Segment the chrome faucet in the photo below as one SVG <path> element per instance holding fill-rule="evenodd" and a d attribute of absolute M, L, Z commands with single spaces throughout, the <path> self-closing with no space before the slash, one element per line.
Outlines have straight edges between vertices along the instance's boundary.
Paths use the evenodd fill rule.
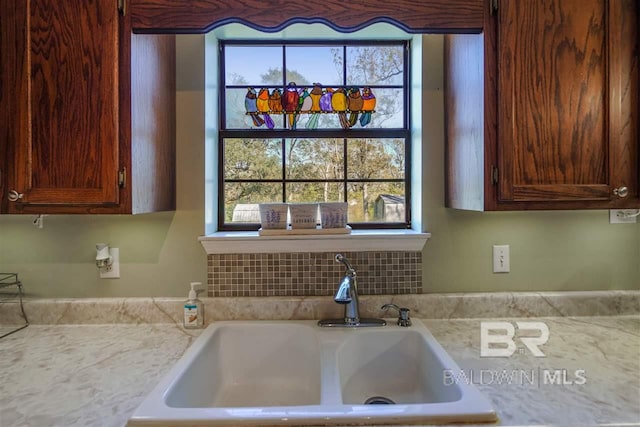
<path fill-rule="evenodd" d="M 345 305 L 344 311 L 344 315 L 342 319 L 325 319 L 318 322 L 318 326 L 331 327 L 354 327 L 377 326 L 382 326 L 387 325 L 385 321 L 381 319 L 360 318 L 357 285 L 357 273 L 348 260 L 341 254 L 335 254 L 335 261 L 342 263 L 346 268 L 345 274 L 339 284 L 338 290 L 334 296 L 334 302 Z"/>
<path fill-rule="evenodd" d="M 360 323 L 357 287 L 357 273 L 346 258 L 341 254 L 335 254 L 335 261 L 344 264 L 347 270 L 339 285 L 338 289 L 334 297 L 334 301 L 339 304 L 345 304 L 345 309 L 344 320 L 346 324 L 353 325 Z"/>

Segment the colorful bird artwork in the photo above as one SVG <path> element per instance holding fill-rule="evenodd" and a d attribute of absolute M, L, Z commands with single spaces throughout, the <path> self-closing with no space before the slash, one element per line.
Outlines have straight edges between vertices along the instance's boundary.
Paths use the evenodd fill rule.
<path fill-rule="evenodd" d="M 326 89 L 327 90 L 323 91 L 323 94 L 320 99 L 320 107 L 321 111 L 326 112 L 330 112 L 333 110 L 332 105 L 332 98 L 334 91 L 332 88 L 326 88 Z"/>
<path fill-rule="evenodd" d="M 279 113 L 283 111 L 283 108 L 281 100 L 281 91 L 278 89 L 274 89 L 269 96 L 269 108 L 272 114 L 273 113 Z"/>
<path fill-rule="evenodd" d="M 347 104 L 348 108 L 350 111 L 350 113 L 348 121 L 349 127 L 352 127 L 356 124 L 359 112 L 361 111 L 363 107 L 364 101 L 361 95 L 359 88 L 353 87 L 348 89 Z"/>
<path fill-rule="evenodd" d="M 270 111 L 269 102 L 269 92 L 267 88 L 263 88 L 258 92 L 257 101 L 257 108 L 259 112 L 268 112 Z"/>
<path fill-rule="evenodd" d="M 263 119 L 259 116 L 258 112 L 257 103 L 257 98 L 255 88 L 249 87 L 246 94 L 245 99 L 245 110 L 250 116 L 253 122 L 256 127 L 261 127 L 265 123 Z"/>
<path fill-rule="evenodd" d="M 310 111 L 314 112 L 318 112 L 321 111 L 320 100 L 323 94 L 322 87 L 320 83 L 314 83 L 314 87 L 312 89 L 310 93 L 311 102 L 312 102 L 311 106 Z"/>
<path fill-rule="evenodd" d="M 321 107 L 321 99 L 323 95 L 322 87 L 320 83 L 314 83 L 314 86 L 311 91 L 308 99 L 312 100 L 310 109 L 311 113 L 311 117 L 309 119 L 306 124 L 306 129 L 317 129 L 320 115 Z M 329 103 L 330 106 L 330 100 Z"/>
<path fill-rule="evenodd" d="M 287 113 L 288 123 L 290 129 L 296 129 L 296 121 L 297 115 L 295 114 L 298 110 L 299 94 L 295 82 L 290 82 L 287 86 L 286 90 L 282 97 L 282 102 L 283 110 Z"/>
<path fill-rule="evenodd" d="M 323 88 L 320 83 L 314 83 L 312 87 L 298 87 L 295 82 L 290 82 L 284 89 L 278 88 L 271 90 L 263 87 L 258 92 L 252 87 L 247 87 L 247 93 L 245 97 L 245 112 L 250 116 L 255 127 L 260 127 L 266 124 L 267 129 L 275 129 L 275 124 L 271 114 L 284 114 L 286 127 L 290 129 L 296 129 L 301 115 L 310 115 L 304 127 L 312 130 L 318 128 L 321 114 L 333 113 L 338 115 L 340 126 L 344 129 L 352 128 L 359 121 L 362 127 L 369 125 L 376 105 L 376 98 L 370 87 L 359 88 L 355 87 Z"/>
<path fill-rule="evenodd" d="M 374 111 L 376 104 L 376 100 L 375 96 L 369 87 L 364 87 L 361 95 L 363 102 L 362 109 L 362 113 L 360 117 L 360 125 L 363 127 L 367 126 L 371 122 L 372 112 Z"/>
<path fill-rule="evenodd" d="M 307 88 L 306 87 L 300 95 L 299 104 L 299 111 L 303 112 L 307 112 L 311 111 L 312 106 L 313 102 L 309 92 Z"/>
<path fill-rule="evenodd" d="M 340 124 L 343 129 L 347 129 L 350 127 L 346 116 L 347 104 L 347 97 L 344 89 L 339 87 L 333 94 L 331 102 L 332 107 L 333 111 L 338 113 Z"/>
<path fill-rule="evenodd" d="M 257 107 L 258 111 L 262 113 L 264 121 L 268 129 L 272 129 L 276 126 L 274 122 L 268 113 L 269 113 L 270 109 L 269 104 L 269 93 L 268 89 L 263 88 L 258 92 L 257 101 Z"/>
<path fill-rule="evenodd" d="M 299 91 L 299 96 L 297 112 L 298 111 L 296 115 L 295 122 L 297 128 L 297 123 L 300 117 L 300 114 L 304 114 L 309 113 L 311 108 L 312 102 L 308 89 L 304 88 L 303 90 Z"/>

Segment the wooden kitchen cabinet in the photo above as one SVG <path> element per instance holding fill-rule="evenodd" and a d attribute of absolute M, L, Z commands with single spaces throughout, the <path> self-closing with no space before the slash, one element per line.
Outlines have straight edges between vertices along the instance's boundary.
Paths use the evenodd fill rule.
<path fill-rule="evenodd" d="M 637 0 L 487 0 L 485 11 L 485 32 L 480 35 L 451 35 L 445 37 L 445 85 L 447 192 L 447 207 L 478 210 L 640 208 L 638 94 L 639 6 Z"/>
<path fill-rule="evenodd" d="M 138 213 L 175 209 L 175 36 L 132 35 L 130 19 L 116 0 L 7 0 L 0 3 L 1 68 L 0 73 L 0 108 L 2 148 L 0 154 L 4 156 L 2 199 L 0 210 L 9 213 Z"/>

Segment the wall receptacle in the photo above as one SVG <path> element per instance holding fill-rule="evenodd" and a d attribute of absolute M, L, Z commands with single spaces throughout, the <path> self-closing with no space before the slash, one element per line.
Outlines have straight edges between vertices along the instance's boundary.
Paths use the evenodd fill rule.
<path fill-rule="evenodd" d="M 610 224 L 632 223 L 636 223 L 639 210 L 635 209 L 613 209 L 609 211 L 610 213 Z"/>
<path fill-rule="evenodd" d="M 109 252 L 112 259 L 112 263 L 109 266 L 99 269 L 100 273 L 100 279 L 120 279 L 119 260 L 119 248 L 109 248 Z"/>
<path fill-rule="evenodd" d="M 493 245 L 493 273 L 508 273 L 510 270 L 510 260 L 509 245 Z"/>

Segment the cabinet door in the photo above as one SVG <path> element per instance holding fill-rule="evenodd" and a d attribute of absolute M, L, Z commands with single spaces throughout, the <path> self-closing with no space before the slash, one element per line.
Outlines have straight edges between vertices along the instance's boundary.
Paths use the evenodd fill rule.
<path fill-rule="evenodd" d="M 637 120 L 638 75 L 637 64 L 637 6 L 633 0 L 500 0 L 498 15 L 498 160 L 500 176 L 498 194 L 499 201 L 585 201 L 585 207 L 624 205 L 629 200 L 637 200 L 638 173 Z M 626 187 L 626 201 L 616 195 L 620 187 Z"/>
<path fill-rule="evenodd" d="M 17 205 L 114 205 L 118 203 L 118 92 L 118 37 L 119 17 L 116 0 L 29 0 L 14 2 L 16 21 L 24 23 L 23 29 L 10 44 L 16 55 L 18 99 L 16 126 L 20 127 L 10 150 L 9 163 L 8 191 L 14 190 L 20 198 L 17 202 L 9 203 L 9 211 L 19 210 Z"/>

